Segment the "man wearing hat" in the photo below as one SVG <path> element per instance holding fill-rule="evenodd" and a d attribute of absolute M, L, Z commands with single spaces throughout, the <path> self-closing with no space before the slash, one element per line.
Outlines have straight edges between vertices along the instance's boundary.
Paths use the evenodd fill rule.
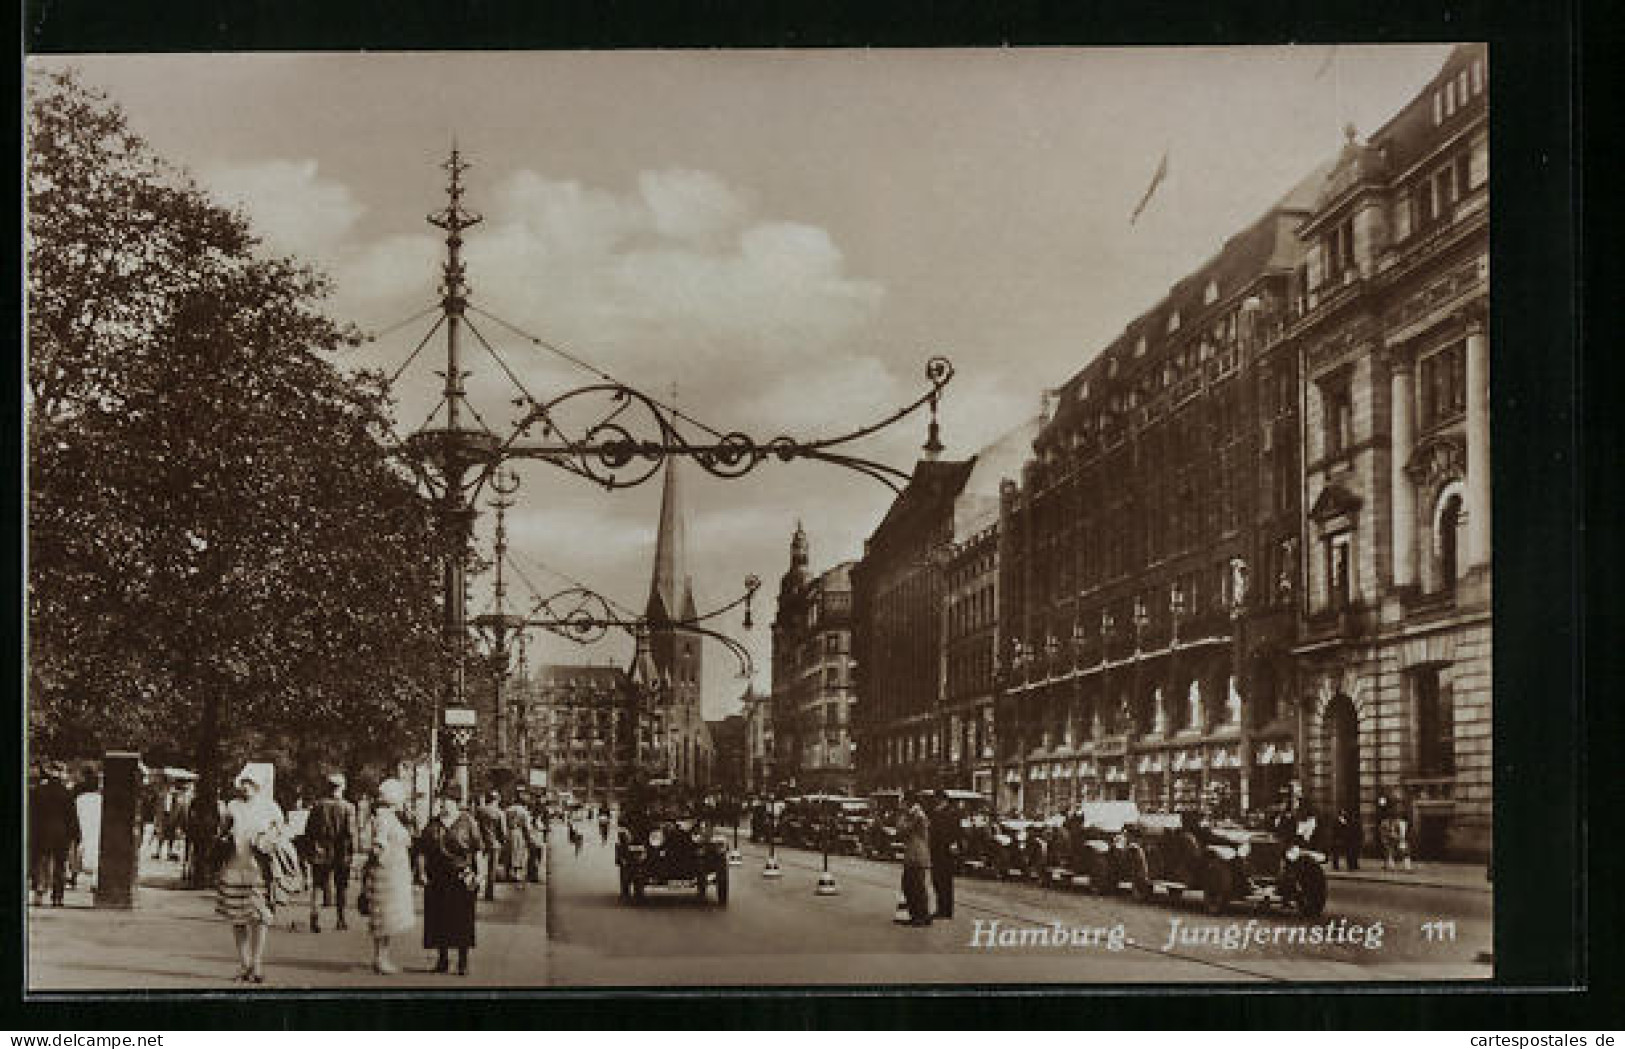
<path fill-rule="evenodd" d="M 33 900 L 36 905 L 44 903 L 44 892 L 49 888 L 53 906 L 62 906 L 66 887 L 68 856 L 72 846 L 79 841 L 81 832 L 74 801 L 65 784 L 66 769 L 58 763 L 46 768 L 31 792 L 29 800 L 29 843 Z"/>
<path fill-rule="evenodd" d="M 346 929 L 345 904 L 351 867 L 357 841 L 357 819 L 354 805 L 343 797 L 347 779 L 340 773 L 332 773 L 326 779 L 328 794 L 316 803 L 308 817 L 304 834 L 306 854 L 312 870 L 309 925 L 312 932 L 320 932 L 320 908 L 330 902 L 337 908 L 337 929 Z"/>

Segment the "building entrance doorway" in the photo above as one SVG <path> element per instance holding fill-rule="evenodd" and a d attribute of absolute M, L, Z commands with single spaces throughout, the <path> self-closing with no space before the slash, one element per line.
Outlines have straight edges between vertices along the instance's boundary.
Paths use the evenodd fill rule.
<path fill-rule="evenodd" d="M 1336 812 L 1347 811 L 1358 818 L 1361 810 L 1360 762 L 1357 717 L 1353 703 L 1347 696 L 1339 694 L 1330 703 L 1327 720 L 1330 742 L 1333 805 Z"/>

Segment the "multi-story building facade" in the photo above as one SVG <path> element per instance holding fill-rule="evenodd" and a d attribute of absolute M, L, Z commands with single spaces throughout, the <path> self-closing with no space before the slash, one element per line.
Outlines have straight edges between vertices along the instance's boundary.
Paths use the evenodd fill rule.
<path fill-rule="evenodd" d="M 654 775 L 665 766 L 666 756 L 648 712 L 647 695 L 625 670 L 612 665 L 542 665 L 524 683 L 530 700 L 521 708 L 530 763 L 547 773 L 547 790 L 556 794 L 569 792 L 578 800 L 596 804 L 619 802 L 628 786 L 635 767 Z"/>
<path fill-rule="evenodd" d="M 772 632 L 772 734 L 776 752 L 775 770 L 780 781 L 798 790 L 844 793 L 853 789 L 855 781 L 853 738 L 852 601 L 851 562 L 843 562 L 814 577 L 809 573 L 809 543 L 799 523 L 792 538 L 790 565 L 781 580 Z"/>
<path fill-rule="evenodd" d="M 1298 541 L 1297 382 L 1290 352 L 1274 348 L 1303 250 L 1294 232 L 1308 217 L 1323 170 L 1302 183 L 1183 281 L 1046 400 L 1045 418 L 1019 482 L 1006 485 L 999 528 L 1000 602 L 999 805 L 1034 815 L 1062 810 L 1083 799 L 1132 798 L 1148 810 L 1206 807 L 1228 812 L 1268 800 L 1290 774 L 1297 757 L 1291 652 Z"/>
<path fill-rule="evenodd" d="M 857 660 L 857 782 L 864 789 L 935 785 L 939 777 L 942 739 L 940 720 L 944 674 L 943 615 L 945 588 L 943 561 L 953 539 L 955 501 L 970 475 L 975 461 L 920 460 L 911 478 L 865 544 L 864 557 L 852 568 L 854 647 Z"/>
<path fill-rule="evenodd" d="M 709 786 L 722 797 L 735 799 L 743 797 L 746 767 L 746 717 L 742 712 L 707 721 L 710 741 L 714 749 Z"/>
<path fill-rule="evenodd" d="M 942 695 L 939 731 L 944 739 L 938 777 L 944 785 L 976 790 L 991 798 L 995 796 L 996 771 L 995 667 L 998 654 L 998 573 L 1000 493 L 1003 480 L 1018 475 L 1038 432 L 1039 419 L 1034 417 L 980 451 L 964 486 L 954 501 L 952 539 L 941 559 L 944 578 Z"/>
<path fill-rule="evenodd" d="M 748 795 L 763 796 L 773 790 L 777 785 L 775 747 L 772 717 L 772 696 L 759 693 L 752 686 L 742 699 L 743 711 L 746 722 L 745 740 L 746 756 L 745 788 Z"/>
<path fill-rule="evenodd" d="M 1491 696 L 1489 339 L 1486 321 L 1489 273 L 1488 56 L 1482 44 L 1457 49 L 1426 89 L 1364 144 L 1350 138 L 1300 234 L 1309 247 L 1286 340 L 1304 372 L 1304 560 L 1308 582 L 1299 649 L 1308 794 L 1324 809 L 1357 812 L 1371 835 L 1379 796 L 1411 815 L 1419 855 L 1488 856 L 1491 837 Z"/>

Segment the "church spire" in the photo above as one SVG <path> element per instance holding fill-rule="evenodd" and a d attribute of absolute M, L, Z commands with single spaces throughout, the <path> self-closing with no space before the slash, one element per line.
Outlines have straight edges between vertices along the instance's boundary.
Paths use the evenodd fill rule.
<path fill-rule="evenodd" d="M 681 618 L 685 613 L 685 604 L 692 604 L 692 582 L 687 570 L 686 525 L 681 498 L 678 457 L 673 456 L 666 461 L 654 563 L 648 605 L 648 616 L 652 622 L 671 621 Z"/>

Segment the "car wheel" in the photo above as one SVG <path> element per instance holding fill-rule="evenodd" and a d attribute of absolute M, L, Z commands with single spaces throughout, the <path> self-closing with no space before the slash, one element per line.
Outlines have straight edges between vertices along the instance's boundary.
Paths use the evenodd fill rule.
<path fill-rule="evenodd" d="M 646 881 L 642 876 L 634 875 L 632 879 L 632 892 L 634 903 L 642 903 L 645 897 Z"/>
<path fill-rule="evenodd" d="M 620 899 L 624 901 L 630 899 L 632 894 L 632 876 L 629 868 L 624 866 L 620 868 L 619 883 L 619 893 Z"/>
<path fill-rule="evenodd" d="M 1107 857 L 1101 856 L 1096 859 L 1089 877 L 1090 887 L 1098 896 L 1109 896 L 1115 894 L 1118 888 L 1117 880 L 1113 864 Z"/>
<path fill-rule="evenodd" d="M 1141 902 L 1149 902 L 1153 899 L 1154 888 L 1150 879 L 1147 863 L 1143 853 L 1135 853 L 1132 859 L 1132 889 L 1134 897 Z"/>
<path fill-rule="evenodd" d="M 1204 888 L 1204 905 L 1208 914 L 1217 916 L 1224 914 L 1228 907 L 1234 891 L 1233 877 L 1231 871 L 1223 865 L 1216 864 L 1210 867 Z"/>
<path fill-rule="evenodd" d="M 729 875 L 726 867 L 721 867 L 716 874 L 716 893 L 718 905 L 726 906 L 728 902 L 729 890 Z"/>
<path fill-rule="evenodd" d="M 1296 905 L 1299 915 L 1310 918 L 1316 918 L 1323 912 L 1327 898 L 1327 884 L 1324 872 L 1315 863 L 1303 864 L 1298 873 L 1298 890 L 1296 898 Z"/>

